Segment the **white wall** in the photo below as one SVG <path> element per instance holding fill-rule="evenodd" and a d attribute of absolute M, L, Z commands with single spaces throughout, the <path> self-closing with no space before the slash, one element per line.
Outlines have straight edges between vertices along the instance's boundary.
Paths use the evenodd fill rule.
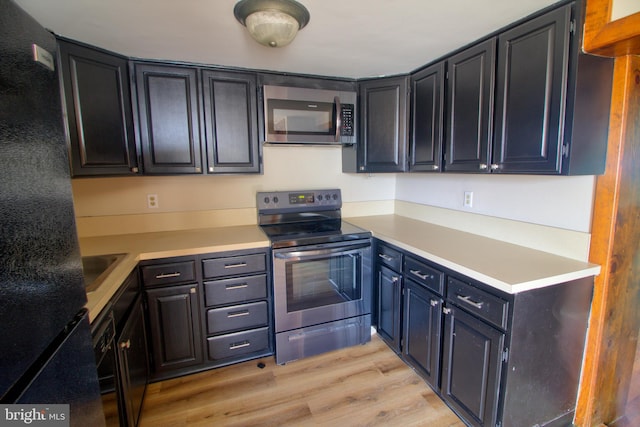
<path fill-rule="evenodd" d="M 188 176 L 155 176 L 73 179 L 72 183 L 77 217 L 86 217 L 126 215 L 250 208 L 256 208 L 255 195 L 257 191 L 269 191 L 299 189 L 341 188 L 344 202 L 352 202 L 393 200 L 395 196 L 395 174 L 378 174 L 374 176 L 342 173 L 341 147 L 332 146 L 264 146 L 264 175 Z M 160 208 L 150 210 L 147 206 L 147 194 L 157 194 Z"/>
<path fill-rule="evenodd" d="M 341 168 L 341 149 L 337 147 L 307 146 L 264 146 L 264 175 L 190 176 L 155 176 L 72 179 L 76 214 L 79 221 L 81 234 L 107 234 L 125 232 L 124 223 L 130 222 L 130 229 L 140 229 L 142 224 L 147 224 L 150 230 L 157 226 L 150 223 L 158 220 L 166 230 L 197 226 L 194 217 L 182 213 L 199 212 L 205 223 L 218 211 L 226 216 L 211 222 L 228 221 L 230 216 L 238 222 L 255 221 L 255 192 L 262 191 L 319 188 L 341 188 L 344 201 L 348 207 L 344 214 L 354 216 L 393 212 L 393 201 L 397 200 L 582 232 L 590 233 L 594 183 L 594 177 L 558 177 L 503 175 L 429 174 L 343 174 Z M 463 207 L 463 191 L 474 191 L 474 203 L 471 209 Z M 159 201 L 159 209 L 147 208 L 147 194 L 157 194 Z M 377 212 L 381 206 L 386 211 Z"/>
<path fill-rule="evenodd" d="M 636 0 L 614 0 L 612 3 L 611 21 L 618 19 L 628 16 L 635 13 L 640 12 L 640 1 Z"/>
<path fill-rule="evenodd" d="M 505 175 L 448 174 L 403 174 L 396 177 L 396 199 L 426 205 L 439 207 L 565 229 L 590 233 L 595 181 L 593 176 L 560 177 Z M 463 207 L 464 191 L 473 191 L 473 208 Z"/>

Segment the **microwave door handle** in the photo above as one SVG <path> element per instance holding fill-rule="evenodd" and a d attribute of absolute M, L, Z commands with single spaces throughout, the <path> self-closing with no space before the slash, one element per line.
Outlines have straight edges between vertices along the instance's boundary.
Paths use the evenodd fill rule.
<path fill-rule="evenodd" d="M 339 142 L 340 140 L 341 117 L 341 104 L 340 99 L 337 95 L 334 99 L 334 107 L 336 110 L 335 122 L 336 126 L 335 131 L 335 142 Z"/>

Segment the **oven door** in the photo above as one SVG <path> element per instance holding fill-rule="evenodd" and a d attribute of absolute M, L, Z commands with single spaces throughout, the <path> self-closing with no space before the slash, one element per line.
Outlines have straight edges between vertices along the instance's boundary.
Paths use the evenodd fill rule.
<path fill-rule="evenodd" d="M 355 241 L 280 249 L 273 250 L 275 328 L 277 333 L 371 313 L 372 276 L 371 271 L 371 243 L 368 238 Z"/>

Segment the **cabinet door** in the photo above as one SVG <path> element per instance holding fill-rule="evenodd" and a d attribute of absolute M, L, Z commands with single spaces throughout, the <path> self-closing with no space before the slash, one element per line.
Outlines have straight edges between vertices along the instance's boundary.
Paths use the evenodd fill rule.
<path fill-rule="evenodd" d="M 442 383 L 441 394 L 446 401 L 465 418 L 468 423 L 475 426 L 495 426 L 497 419 L 497 411 L 502 362 L 502 356 L 504 340 L 504 334 L 454 306 L 450 305 L 444 309 L 445 315 L 442 367 Z"/>
<path fill-rule="evenodd" d="M 443 109 L 445 73 L 445 62 L 440 62 L 415 74 L 411 78 L 412 109 L 411 116 L 411 142 L 409 171 L 440 171 L 442 166 L 443 122 Z"/>
<path fill-rule="evenodd" d="M 405 284 L 404 297 L 404 309 L 403 313 L 404 323 L 404 329 L 402 350 L 404 359 L 417 370 L 430 385 L 436 389 L 439 388 L 441 346 L 440 344 L 442 321 L 442 299 L 434 293 L 408 279 Z"/>
<path fill-rule="evenodd" d="M 379 266 L 377 274 L 377 293 L 378 299 L 377 310 L 378 326 L 377 331 L 381 338 L 386 341 L 393 350 L 399 353 L 400 349 L 401 319 L 401 294 L 402 276 L 383 266 Z"/>
<path fill-rule="evenodd" d="M 167 66 L 151 64 L 135 64 L 138 101 L 140 138 L 143 154 L 145 174 L 178 174 L 201 173 L 201 142 L 199 124 L 199 102 L 197 69 L 190 67 Z"/>
<path fill-rule="evenodd" d="M 446 161 L 445 170 L 450 171 L 468 172 L 489 171 L 490 147 L 492 139 L 493 96 L 495 80 L 495 58 L 496 40 L 493 38 L 471 47 L 449 58 L 447 68 L 448 72 L 447 91 L 448 106 L 447 115 L 447 146 L 445 156 Z"/>
<path fill-rule="evenodd" d="M 198 299 L 198 288 L 195 283 L 190 285 L 173 286 L 162 288 L 146 290 L 148 301 L 151 341 L 153 345 L 154 367 L 156 372 L 160 372 L 199 364 L 203 361 Z"/>
<path fill-rule="evenodd" d="M 129 81 L 128 63 L 126 58 L 95 49 L 59 40 L 61 71 L 61 76 L 68 127 L 71 157 L 71 169 L 73 176 L 114 175 L 126 175 L 139 173 L 134 133 Z"/>
<path fill-rule="evenodd" d="M 506 31 L 499 36 L 498 57 L 498 77 L 496 101 L 496 122 L 493 153 L 493 168 L 496 172 L 547 173 L 560 173 L 562 159 L 562 143 L 564 124 L 564 111 L 569 53 L 571 4 L 558 9 Z"/>
<path fill-rule="evenodd" d="M 359 148 L 359 172 L 400 172 L 406 170 L 408 96 L 408 77 L 394 77 L 367 81 L 360 84 L 360 91 L 362 118 L 362 142 Z"/>
<path fill-rule="evenodd" d="M 118 347 L 122 393 L 126 413 L 125 418 L 128 426 L 136 426 L 140 413 L 149 375 L 148 353 L 145 329 L 144 313 L 142 309 L 142 300 L 140 296 L 135 303 L 118 340 Z"/>
<path fill-rule="evenodd" d="M 207 173 L 260 173 L 259 139 L 258 132 L 256 75 L 250 74 L 223 72 L 203 70 L 202 75 L 203 82 L 205 131 L 207 151 Z"/>

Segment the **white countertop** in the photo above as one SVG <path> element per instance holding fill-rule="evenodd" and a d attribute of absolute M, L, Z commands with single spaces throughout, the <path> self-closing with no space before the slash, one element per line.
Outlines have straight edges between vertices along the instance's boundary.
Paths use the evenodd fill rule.
<path fill-rule="evenodd" d="M 378 238 L 428 260 L 508 293 L 515 293 L 600 274 L 600 266 L 452 229 L 397 215 L 373 216 L 345 218 L 350 223 L 370 231 Z M 94 292 L 89 292 L 86 306 L 90 312 L 90 320 L 94 319 L 106 305 L 139 261 L 144 260 L 227 251 L 269 247 L 269 241 L 258 225 L 246 225 L 214 228 L 81 238 L 80 243 L 82 256 L 122 253 L 126 254 Z"/>
<path fill-rule="evenodd" d="M 111 271 L 100 286 L 93 292 L 87 292 L 89 315 L 92 322 L 117 291 L 124 281 L 141 260 L 193 255 L 227 251 L 269 247 L 269 240 L 257 225 L 245 225 L 214 228 L 120 235 L 80 238 L 80 247 L 82 256 L 86 256 L 123 253 L 127 254 Z"/>
<path fill-rule="evenodd" d="M 345 218 L 346 221 L 365 229 L 371 230 L 375 237 L 442 266 L 450 269 L 503 291 L 512 294 L 600 274 L 600 266 L 504 242 L 473 234 L 420 221 L 397 215 L 373 216 Z"/>

